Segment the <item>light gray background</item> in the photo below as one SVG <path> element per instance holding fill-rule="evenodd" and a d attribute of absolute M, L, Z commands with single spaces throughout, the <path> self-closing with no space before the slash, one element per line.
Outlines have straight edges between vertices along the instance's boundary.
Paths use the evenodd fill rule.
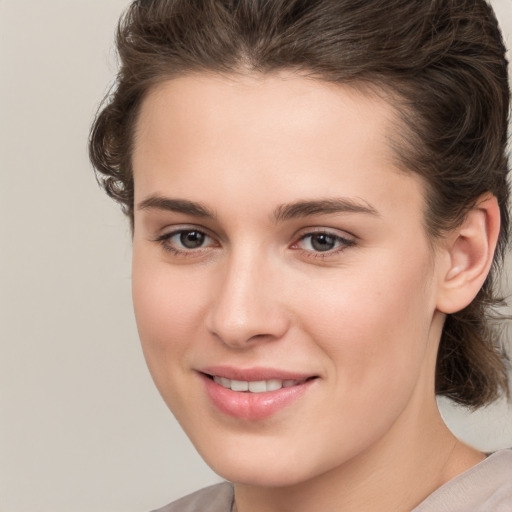
<path fill-rule="evenodd" d="M 140 351 L 130 300 L 130 239 L 127 223 L 113 203 L 97 188 L 86 154 L 87 134 L 96 109 L 116 70 L 112 41 L 115 24 L 128 0 L 0 0 L 0 493 L 0 512 L 144 512 L 218 479 L 199 458 L 154 389 Z M 467 418 L 463 410 L 443 407 L 452 428 L 470 442 L 486 450 L 512 445 L 512 410 L 505 403 Z M 494 4 L 512 47 L 512 0 L 496 0 Z"/>

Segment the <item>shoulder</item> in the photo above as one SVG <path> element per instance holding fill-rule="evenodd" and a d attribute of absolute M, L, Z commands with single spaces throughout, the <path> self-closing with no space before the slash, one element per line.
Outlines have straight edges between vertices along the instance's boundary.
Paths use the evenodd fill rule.
<path fill-rule="evenodd" d="M 413 512 L 465 512 L 469 511 L 482 512 L 510 512 L 512 508 L 512 449 L 506 449 L 494 453 L 475 466 L 441 487 L 420 504 Z"/>
<path fill-rule="evenodd" d="M 204 488 L 152 512 L 203 512 L 207 510 L 210 512 L 231 512 L 233 497 L 233 485 L 224 481 L 224 483 L 219 484 Z"/>

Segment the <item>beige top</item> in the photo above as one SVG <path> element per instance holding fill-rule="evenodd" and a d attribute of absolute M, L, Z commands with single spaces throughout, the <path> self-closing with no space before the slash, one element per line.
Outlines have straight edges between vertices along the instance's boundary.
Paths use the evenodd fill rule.
<path fill-rule="evenodd" d="M 411 512 L 512 512 L 512 449 L 498 451 L 467 471 L 440 487 Z M 203 489 L 176 501 L 153 512 L 232 512 L 234 494 L 232 484 L 226 482 Z"/>

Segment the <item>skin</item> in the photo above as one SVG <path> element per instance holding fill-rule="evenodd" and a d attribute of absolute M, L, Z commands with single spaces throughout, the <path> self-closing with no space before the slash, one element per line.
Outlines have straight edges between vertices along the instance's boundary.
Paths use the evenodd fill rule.
<path fill-rule="evenodd" d="M 204 74 L 184 76 L 159 85 L 145 98 L 138 121 L 133 158 L 135 189 L 135 217 L 133 267 L 133 297 L 138 327 L 146 360 L 158 390 L 203 458 L 221 476 L 234 482 L 238 512 L 335 510 L 354 511 L 411 510 L 439 486 L 483 459 L 483 455 L 457 441 L 442 422 L 434 398 L 435 360 L 445 314 L 469 302 L 485 278 L 497 221 L 493 197 L 479 207 L 462 228 L 433 249 L 424 229 L 424 186 L 417 176 L 399 171 L 388 139 L 398 130 L 393 107 L 376 97 L 285 72 L 266 76 L 251 75 L 231 77 Z M 254 421 L 225 415 L 211 403 L 197 370 L 214 364 L 239 368 L 268 367 L 317 376 L 302 397 L 266 419 Z M 297 201 L 341 200 L 356 208 L 276 218 L 276 212 Z M 179 208 L 167 209 L 155 197 L 198 203 L 213 215 L 209 217 Z M 178 230 L 198 231 L 207 234 L 201 246 L 188 250 L 181 242 Z M 319 232 L 332 236 L 335 242 L 329 251 L 315 250 Z"/>

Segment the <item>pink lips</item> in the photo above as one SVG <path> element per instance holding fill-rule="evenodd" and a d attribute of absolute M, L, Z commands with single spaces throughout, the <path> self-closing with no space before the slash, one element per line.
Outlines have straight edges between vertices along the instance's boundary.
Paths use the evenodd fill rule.
<path fill-rule="evenodd" d="M 199 373 L 205 385 L 207 395 L 215 406 L 223 413 L 236 418 L 252 421 L 266 418 L 290 405 L 301 397 L 315 381 L 314 376 L 285 371 L 262 368 L 254 368 L 243 370 L 225 366 L 218 366 L 201 369 Z M 283 381 L 300 381 L 295 385 L 288 387 L 283 387 L 277 390 L 258 393 L 233 391 L 215 382 L 211 376 L 222 377 L 233 380 L 253 382 L 258 381 L 268 381 L 272 379 Z"/>

